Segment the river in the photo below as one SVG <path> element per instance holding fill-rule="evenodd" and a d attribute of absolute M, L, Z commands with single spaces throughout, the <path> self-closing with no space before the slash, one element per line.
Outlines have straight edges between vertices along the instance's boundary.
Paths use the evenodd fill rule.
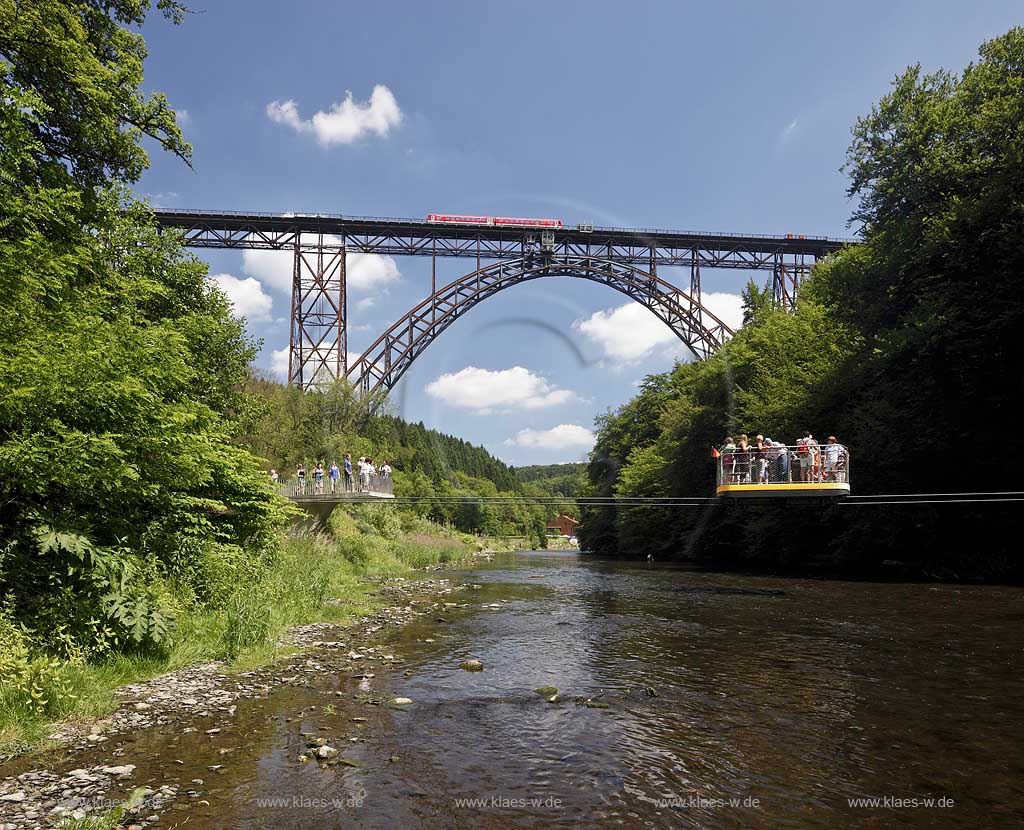
<path fill-rule="evenodd" d="M 173 738 L 156 732 L 138 734 L 131 754 L 169 775 L 204 777 L 204 805 L 187 807 L 188 828 L 338 828 L 763 827 L 1014 827 L 1024 825 L 1024 588 L 833 581 L 698 572 L 666 564 L 601 560 L 569 552 L 507 554 L 450 578 L 470 586 L 457 594 L 460 605 L 392 630 L 380 643 L 396 659 L 391 670 L 376 663 L 366 677 L 326 675 L 307 689 L 286 687 L 239 706 L 235 750 L 219 760 L 202 732 Z M 326 735 L 346 763 L 325 768 L 295 760 L 305 749 L 303 732 Z M 410 697 L 411 705 L 370 705 L 373 695 Z M 459 664 L 470 657 L 483 661 L 484 671 L 464 671 Z M 170 810 L 158 826 L 172 826 L 186 817 Z M 556 686 L 558 702 L 550 702 L 534 689 Z M 858 806 L 860 798 L 889 799 L 880 806 Z"/>

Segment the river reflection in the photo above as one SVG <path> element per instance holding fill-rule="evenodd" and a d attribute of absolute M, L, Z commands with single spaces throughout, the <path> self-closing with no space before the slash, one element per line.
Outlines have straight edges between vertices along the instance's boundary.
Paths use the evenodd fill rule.
<path fill-rule="evenodd" d="M 457 596 L 470 607 L 429 616 L 393 633 L 385 643 L 401 661 L 363 685 L 416 701 L 405 709 L 366 706 L 328 719 L 310 714 L 287 721 L 282 716 L 310 706 L 351 698 L 351 679 L 274 694 L 249 716 L 261 724 L 210 796 L 210 811 L 193 812 L 189 827 L 391 828 L 704 827 L 1009 827 L 1024 824 L 1024 698 L 1022 694 L 1024 589 L 864 583 L 708 574 L 659 565 L 611 562 L 556 552 L 505 555 L 452 579 L 476 585 Z M 320 769 L 293 761 L 303 744 L 297 732 L 322 727 L 340 740 L 360 736 L 343 755 L 360 766 Z M 852 806 L 849 798 L 935 799 L 935 806 L 867 807 Z M 466 658 L 480 658 L 486 670 L 466 673 L 458 666 Z M 550 704 L 533 689 L 556 686 L 561 700 Z M 267 807 L 266 796 L 292 800 Z"/>

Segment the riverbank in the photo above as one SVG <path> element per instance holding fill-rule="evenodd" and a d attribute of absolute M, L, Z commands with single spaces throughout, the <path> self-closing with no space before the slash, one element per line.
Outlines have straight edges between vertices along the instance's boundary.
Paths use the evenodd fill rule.
<path fill-rule="evenodd" d="M 39 758 L 26 757 L 0 768 L 0 827 L 113 830 L 117 811 L 135 792 L 138 805 L 120 819 L 122 828 L 214 830 L 423 827 L 427 830 L 615 826 L 663 828 L 736 826 L 853 827 L 894 822 L 893 809 L 868 803 L 881 793 L 922 805 L 898 814 L 906 827 L 1018 826 L 1024 797 L 1016 766 L 1021 753 L 1009 724 L 1021 721 L 1021 696 L 1008 693 L 1021 675 L 1020 616 L 1024 592 L 1012 587 L 889 584 L 711 573 L 660 562 L 621 562 L 557 550 L 491 556 L 468 569 L 428 575 L 420 587 L 403 578 L 384 578 L 375 584 L 384 608 L 364 623 L 346 628 L 314 625 L 293 631 L 305 650 L 269 667 L 231 674 L 215 666 L 202 676 L 224 675 L 203 690 L 149 683 L 126 691 L 121 709 L 128 717 L 160 710 L 150 725 L 100 731 L 96 740 Z M 56 817 L 61 810 L 86 817 L 63 827 Z"/>
<path fill-rule="evenodd" d="M 191 788 L 165 783 L 153 787 L 141 786 L 135 774 L 140 759 L 129 749 L 143 729 L 213 740 L 223 732 L 228 735 L 236 725 L 236 712 L 247 700 L 256 703 L 283 689 L 304 689 L 331 676 L 360 672 L 367 677 L 394 664 L 395 656 L 372 644 L 387 631 L 428 613 L 446 613 L 460 604 L 448 600 L 450 594 L 466 586 L 453 586 L 446 578 L 366 577 L 366 593 L 380 604 L 374 611 L 342 622 L 320 622 L 287 628 L 276 643 L 277 656 L 270 662 L 248 670 L 222 660 L 204 662 L 111 690 L 115 708 L 103 717 L 54 724 L 45 744 L 0 766 L 0 829 L 49 826 L 98 829 L 126 826 L 141 829 L 156 821 L 165 807 L 203 801 L 202 779 L 190 778 Z M 487 551 L 471 551 L 463 559 L 427 564 L 426 570 L 491 558 Z M 224 764 L 201 766 L 206 774 L 218 772 Z M 235 750 L 220 746 L 221 759 Z M 173 762 L 183 768 L 187 762 L 179 759 Z"/>
<path fill-rule="evenodd" d="M 404 524 L 392 514 L 336 512 L 324 534 L 291 536 L 282 540 L 280 554 L 256 583 L 240 587 L 221 604 L 181 615 L 173 646 L 163 654 L 120 654 L 95 663 L 47 660 L 44 671 L 21 677 L 4 677 L 0 683 L 0 763 L 22 755 L 45 753 L 80 743 L 102 743 L 104 729 L 142 728 L 162 717 L 160 708 L 144 697 L 147 689 L 168 691 L 168 698 L 194 699 L 229 677 L 239 681 L 247 670 L 268 666 L 312 643 L 308 633 L 318 625 L 376 629 L 387 620 L 405 618 L 404 585 L 415 572 L 460 562 L 494 549 L 507 549 L 499 542 L 462 535 L 419 520 Z"/>

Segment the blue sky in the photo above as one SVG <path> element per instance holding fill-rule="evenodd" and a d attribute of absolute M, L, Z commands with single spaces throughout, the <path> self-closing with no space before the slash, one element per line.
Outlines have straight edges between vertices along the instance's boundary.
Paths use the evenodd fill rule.
<path fill-rule="evenodd" d="M 148 26 L 147 88 L 166 92 L 195 148 L 194 170 L 152 150 L 153 164 L 136 189 L 156 206 L 423 218 L 429 212 L 555 217 L 573 223 L 700 230 L 847 236 L 848 202 L 841 167 L 853 122 L 886 92 L 891 79 L 911 63 L 958 70 L 975 57 L 980 42 L 1022 22 L 1020 2 L 788 3 L 437 3 L 209 2 L 177 28 L 153 15 Z M 668 369 L 684 352 L 650 313 L 603 286 L 551 278 L 518 286 L 484 302 L 448 330 L 417 360 L 391 398 L 398 414 L 479 443 L 512 464 L 551 463 L 585 458 L 595 415 L 628 401 L 643 376 Z M 288 334 L 290 255 L 200 252 L 264 346 L 257 365 L 279 369 Z M 360 352 L 389 324 L 430 293 L 429 259 L 350 260 L 350 351 Z M 710 306 L 727 316 L 735 314 L 746 272 L 710 272 L 703 279 Z M 469 260 L 439 260 L 439 285 L 472 270 Z M 688 273 L 658 273 L 687 285 Z"/>

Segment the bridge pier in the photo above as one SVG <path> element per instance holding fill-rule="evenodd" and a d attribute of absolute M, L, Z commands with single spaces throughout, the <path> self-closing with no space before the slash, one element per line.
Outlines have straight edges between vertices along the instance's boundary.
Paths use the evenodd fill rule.
<path fill-rule="evenodd" d="M 305 388 L 326 384 L 343 377 L 347 372 L 347 322 L 346 247 L 343 243 L 325 242 L 323 234 L 318 234 L 316 244 L 308 244 L 303 241 L 304 234 L 297 234 L 293 248 L 293 269 L 289 358 L 289 383 Z"/>
<path fill-rule="evenodd" d="M 779 253 L 774 256 L 772 288 L 773 294 L 773 300 L 776 306 L 787 310 L 796 307 L 798 291 L 804 280 L 809 276 L 813 263 L 807 264 L 803 254 L 791 254 L 789 263 L 783 254 Z"/>

